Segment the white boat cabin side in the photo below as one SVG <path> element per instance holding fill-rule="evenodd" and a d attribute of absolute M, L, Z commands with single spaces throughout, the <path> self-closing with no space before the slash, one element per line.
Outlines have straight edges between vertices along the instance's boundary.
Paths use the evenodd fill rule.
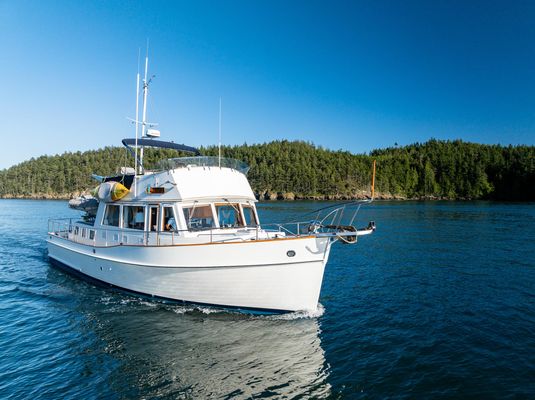
<path fill-rule="evenodd" d="M 74 222 L 69 228 L 68 239 L 81 243 L 106 246 L 118 244 L 125 245 L 194 243 L 218 240 L 252 240 L 266 235 L 260 229 L 260 224 L 255 205 L 256 199 L 244 174 L 231 168 L 188 165 L 184 167 L 161 172 L 148 173 L 138 176 L 125 197 L 115 202 L 100 202 L 94 220 Z"/>
<path fill-rule="evenodd" d="M 251 228 L 256 229 L 259 223 L 254 203 L 248 200 L 234 201 L 226 201 L 222 199 L 212 201 L 162 202 L 127 202 L 101 203 L 93 225 L 96 228 L 112 229 L 154 232 L 173 232 L 181 234 L 193 233 L 204 230 L 237 229 Z"/>

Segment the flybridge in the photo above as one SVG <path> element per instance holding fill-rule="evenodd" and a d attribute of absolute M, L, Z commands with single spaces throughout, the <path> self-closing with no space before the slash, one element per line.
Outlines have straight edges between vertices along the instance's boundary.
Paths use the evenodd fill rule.
<path fill-rule="evenodd" d="M 234 169 L 246 175 L 250 168 L 246 163 L 235 159 L 212 156 L 201 156 L 200 151 L 196 148 L 182 144 L 151 139 L 138 139 L 137 142 L 140 146 L 160 148 L 170 149 L 193 153 L 196 157 L 181 157 L 168 159 L 160 161 L 156 166 L 156 170 L 169 170 L 178 168 L 191 166 L 214 167 L 221 167 Z M 123 145 L 128 149 L 131 154 L 135 157 L 135 148 L 130 147 L 135 144 L 135 139 L 131 138 L 122 140 Z M 141 160 L 138 157 L 138 164 L 143 167 Z"/>

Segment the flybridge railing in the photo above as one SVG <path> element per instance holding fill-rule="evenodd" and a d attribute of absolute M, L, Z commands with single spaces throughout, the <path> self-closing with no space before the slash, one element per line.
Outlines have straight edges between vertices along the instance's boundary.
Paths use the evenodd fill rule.
<path fill-rule="evenodd" d="M 221 158 L 213 156 L 198 156 L 196 157 L 182 157 L 163 160 L 156 164 L 156 170 L 169 170 L 191 166 L 214 167 L 222 167 L 234 169 L 246 175 L 250 168 L 246 163 L 235 159 L 227 158 Z"/>
<path fill-rule="evenodd" d="M 48 235 L 59 237 L 77 243 L 101 247 L 121 246 L 169 246 L 185 244 L 240 242 L 303 237 L 304 236 L 327 237 L 335 239 L 340 239 L 346 242 L 354 242 L 358 236 L 371 233 L 375 228 L 375 224 L 371 221 L 367 228 L 358 230 L 352 225 L 360 206 L 350 216 L 350 222 L 347 226 L 342 224 L 346 206 L 340 206 L 328 212 L 324 217 L 320 218 L 320 214 L 314 219 L 310 221 L 265 224 L 252 226 L 237 226 L 226 228 L 211 227 L 202 229 L 174 230 L 167 231 L 149 231 L 129 229 L 96 227 L 81 221 L 76 221 L 71 218 L 57 219 L 50 219 L 48 223 Z"/>

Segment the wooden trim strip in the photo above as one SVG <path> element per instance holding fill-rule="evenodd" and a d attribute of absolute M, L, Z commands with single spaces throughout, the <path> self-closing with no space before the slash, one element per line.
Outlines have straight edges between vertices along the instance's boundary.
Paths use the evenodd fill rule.
<path fill-rule="evenodd" d="M 49 232 L 49 237 L 54 237 L 68 242 L 82 245 L 87 246 L 93 248 L 102 248 L 125 247 L 141 247 L 145 248 L 150 247 L 155 247 L 159 248 L 166 247 L 198 246 L 215 245 L 245 244 L 254 243 L 259 243 L 276 241 L 280 241 L 299 240 L 320 237 L 312 235 L 295 237 L 283 237 L 271 239 L 258 239 L 260 240 L 253 239 L 245 241 L 221 242 L 195 243 L 178 244 L 162 245 L 148 245 L 126 244 L 119 244 L 107 246 L 100 246 L 89 244 L 77 242 L 61 237 Z"/>

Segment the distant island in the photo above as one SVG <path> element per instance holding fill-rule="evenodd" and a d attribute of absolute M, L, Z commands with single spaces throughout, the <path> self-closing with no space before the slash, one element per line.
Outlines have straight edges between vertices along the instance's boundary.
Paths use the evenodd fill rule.
<path fill-rule="evenodd" d="M 384 199 L 441 199 L 460 200 L 481 199 L 527 201 L 535 201 L 535 146 L 508 146 L 468 143 L 460 140 L 442 141 L 432 139 L 427 142 L 375 150 L 367 154 L 353 154 L 343 150 L 331 151 L 304 141 L 275 141 L 262 144 L 221 147 L 223 156 L 246 161 L 251 167 L 248 176 L 254 192 L 259 199 L 272 200 L 314 199 L 323 200 L 364 198 L 370 196 L 371 164 L 373 159 L 377 161 L 376 197 Z M 95 187 L 97 183 L 91 178 L 91 174 L 107 175 L 116 173 L 119 166 L 133 166 L 133 159 L 124 148 L 108 147 L 103 149 L 34 158 L 0 171 L 0 198 L 70 198 Z M 148 169 L 162 159 L 183 156 L 179 152 L 161 149 L 146 149 L 145 158 Z M 218 150 L 216 146 L 201 148 L 201 154 L 217 156 Z"/>

